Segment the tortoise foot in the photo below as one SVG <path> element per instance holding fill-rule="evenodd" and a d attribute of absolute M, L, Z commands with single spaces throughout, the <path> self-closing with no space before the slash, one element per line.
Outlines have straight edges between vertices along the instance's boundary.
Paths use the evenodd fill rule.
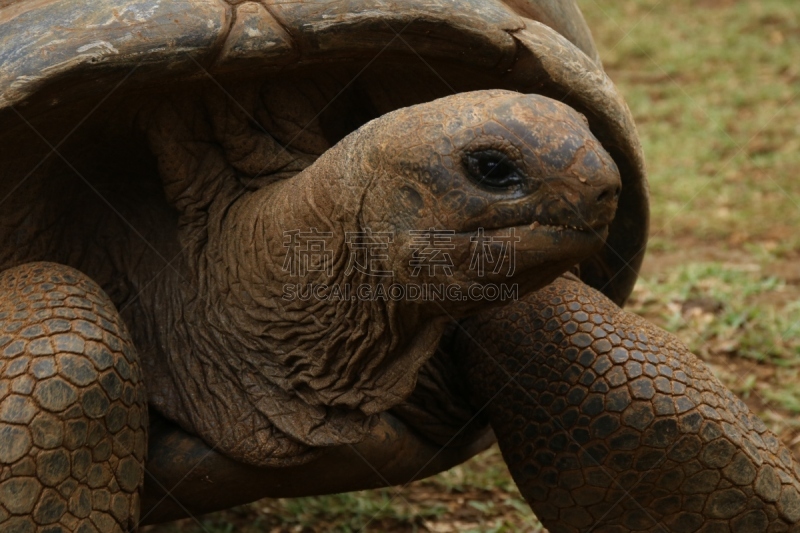
<path fill-rule="evenodd" d="M 542 522 L 553 533 L 652 531 L 757 533 L 800 530 L 800 469 L 788 449 L 674 336 L 623 310 L 584 283 L 563 278 L 522 300 L 463 323 L 470 336 L 459 336 L 473 390 L 489 405 L 490 419 L 502 451 L 517 485 Z"/>
<path fill-rule="evenodd" d="M 53 263 L 31 263 L 0 272 L 0 531 L 26 532 L 63 531 L 81 533 L 135 530 L 138 523 L 139 495 L 143 481 L 147 421 L 146 398 L 137 357 L 119 314 L 102 290 L 93 281 L 74 269 Z"/>

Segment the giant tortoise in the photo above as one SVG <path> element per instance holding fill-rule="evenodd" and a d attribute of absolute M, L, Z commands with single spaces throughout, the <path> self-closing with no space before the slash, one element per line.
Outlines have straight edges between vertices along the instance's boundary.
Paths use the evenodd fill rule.
<path fill-rule="evenodd" d="M 2 162 L 0 194 L 0 531 L 118 531 L 269 497 L 323 494 L 404 483 L 457 465 L 497 440 L 511 473 L 533 510 L 552 533 L 586 531 L 765 532 L 796 531 L 800 520 L 798 472 L 790 452 L 672 336 L 621 310 L 642 264 L 648 225 L 648 196 L 641 150 L 629 111 L 604 72 L 586 24 L 573 0 L 230 0 L 97 0 L 8 0 L 0 3 L 0 98 Z"/>

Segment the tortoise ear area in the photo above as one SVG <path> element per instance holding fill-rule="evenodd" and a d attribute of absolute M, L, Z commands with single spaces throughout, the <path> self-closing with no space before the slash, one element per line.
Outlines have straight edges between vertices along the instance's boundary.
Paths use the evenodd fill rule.
<path fill-rule="evenodd" d="M 404 212 L 411 216 L 419 216 L 425 208 L 425 202 L 419 191 L 414 186 L 407 184 L 400 187 L 397 192 L 396 199 L 401 212 Z"/>

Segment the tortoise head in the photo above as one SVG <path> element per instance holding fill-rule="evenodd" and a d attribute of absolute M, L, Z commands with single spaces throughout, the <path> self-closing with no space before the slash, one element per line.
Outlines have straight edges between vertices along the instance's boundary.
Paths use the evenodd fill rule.
<path fill-rule="evenodd" d="M 344 140 L 342 149 L 354 152 L 343 172 L 357 172 L 365 186 L 363 193 L 347 193 L 357 199 L 359 229 L 394 235 L 385 269 L 394 272 L 393 283 L 457 283 L 466 291 L 470 283 L 525 283 L 525 289 L 541 287 L 561 272 L 601 250 L 615 214 L 620 191 L 620 175 L 615 163 L 591 132 L 584 117 L 566 105 L 545 97 L 498 90 L 462 93 L 386 114 Z M 456 316 L 464 311 L 455 306 L 448 311 Z"/>

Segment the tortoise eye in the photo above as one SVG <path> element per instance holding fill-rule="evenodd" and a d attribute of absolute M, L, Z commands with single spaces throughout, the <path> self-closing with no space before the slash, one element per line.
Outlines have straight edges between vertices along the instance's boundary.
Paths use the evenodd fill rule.
<path fill-rule="evenodd" d="M 516 188 L 524 183 L 524 175 L 514 162 L 505 154 L 496 150 L 482 150 L 465 154 L 465 166 L 471 179 L 480 186 L 492 189 L 507 189 Z"/>

